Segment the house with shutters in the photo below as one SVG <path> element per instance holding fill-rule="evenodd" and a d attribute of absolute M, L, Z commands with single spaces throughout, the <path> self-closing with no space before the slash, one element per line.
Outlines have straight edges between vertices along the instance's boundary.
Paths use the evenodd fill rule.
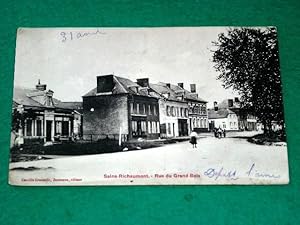
<path fill-rule="evenodd" d="M 47 84 L 41 84 L 39 80 L 37 85 L 32 89 L 20 87 L 15 87 L 13 95 L 12 126 L 13 135 L 12 136 L 11 146 L 13 146 L 17 137 L 20 144 L 39 142 L 37 143 L 53 142 L 57 138 L 60 140 L 69 140 L 73 134 L 73 129 L 74 113 L 72 109 L 67 108 L 62 105 L 60 100 L 53 98 L 54 91 L 47 89 Z"/>
<path fill-rule="evenodd" d="M 196 131 L 197 133 L 206 132 L 208 131 L 208 122 L 207 105 L 207 101 L 201 98 L 197 92 L 196 89 L 196 84 L 190 84 L 190 90 L 185 89 L 184 87 L 184 83 L 179 83 L 176 85 L 170 84 L 170 89 L 171 89 L 175 92 L 177 96 L 181 96 L 180 98 L 185 102 L 187 103 L 188 107 L 188 131 L 189 135 L 192 131 Z"/>
<path fill-rule="evenodd" d="M 159 113 L 158 98 L 150 92 L 149 88 L 144 85 L 142 86 L 126 78 L 112 74 L 106 75 L 97 76 L 97 86 L 93 89 L 83 96 L 83 138 L 87 140 L 97 140 L 107 138 L 112 138 L 117 139 L 121 137 L 123 142 L 124 141 L 141 138 L 150 139 L 157 139 L 160 135 L 160 130 Z"/>

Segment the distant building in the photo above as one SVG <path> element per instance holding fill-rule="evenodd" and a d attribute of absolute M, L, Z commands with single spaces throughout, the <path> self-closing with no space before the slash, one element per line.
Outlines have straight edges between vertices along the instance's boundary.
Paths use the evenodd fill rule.
<path fill-rule="evenodd" d="M 18 138 L 19 143 L 40 142 L 40 143 L 54 141 L 56 136 L 68 140 L 72 137 L 74 116 L 73 110 L 62 106 L 60 101 L 54 98 L 53 97 L 53 90 L 47 90 L 46 84 L 40 84 L 40 80 L 34 89 L 30 89 L 18 87 L 14 87 L 13 102 L 13 116 L 12 129 L 15 133 L 15 137 Z"/>
<path fill-rule="evenodd" d="M 83 97 L 83 138 L 89 140 L 96 140 L 106 138 L 118 138 L 120 134 L 123 141 L 136 138 L 142 138 L 151 139 L 158 138 L 160 131 L 159 114 L 158 99 L 150 93 L 148 88 L 139 85 L 131 80 L 121 77 L 113 75 L 104 75 L 100 76 L 97 76 L 97 87 L 93 89 L 85 95 Z"/>
<path fill-rule="evenodd" d="M 226 99 L 221 102 L 218 106 L 219 109 L 229 109 L 235 113 L 237 115 L 238 119 L 238 129 L 241 130 L 249 130 L 249 131 L 253 130 L 257 130 L 257 119 L 253 114 L 251 111 L 246 110 L 241 107 L 242 106 L 240 101 L 238 97 L 233 98 L 235 99 Z"/>
<path fill-rule="evenodd" d="M 225 130 L 231 131 L 235 131 L 239 130 L 238 123 L 238 117 L 236 114 L 236 113 L 229 109 L 225 108 L 220 109 L 217 107 L 217 103 L 215 101 L 214 105 L 214 109 L 210 109 L 208 110 L 208 114 L 209 126 L 210 130 L 213 130 L 215 128 L 221 128 Z"/>

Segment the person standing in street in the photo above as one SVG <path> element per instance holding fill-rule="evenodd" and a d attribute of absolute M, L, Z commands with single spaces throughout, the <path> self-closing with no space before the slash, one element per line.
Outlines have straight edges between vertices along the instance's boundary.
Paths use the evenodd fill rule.
<path fill-rule="evenodd" d="M 193 130 L 190 135 L 190 143 L 192 144 L 193 148 L 197 148 L 197 132 L 196 134 L 195 130 Z"/>

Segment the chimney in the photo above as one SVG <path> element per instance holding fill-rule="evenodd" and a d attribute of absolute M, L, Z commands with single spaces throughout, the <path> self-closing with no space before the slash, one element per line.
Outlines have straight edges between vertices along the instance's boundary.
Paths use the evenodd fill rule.
<path fill-rule="evenodd" d="M 171 86 L 171 84 L 170 83 L 166 83 L 166 85 L 169 89 Z"/>
<path fill-rule="evenodd" d="M 214 110 L 217 111 L 218 111 L 218 104 L 215 100 L 214 102 Z"/>
<path fill-rule="evenodd" d="M 142 79 L 137 79 L 137 84 L 143 87 L 149 87 L 149 78 L 140 78 Z"/>
<path fill-rule="evenodd" d="M 178 86 L 182 88 L 184 88 L 184 83 L 178 83 Z"/>
<path fill-rule="evenodd" d="M 191 93 L 196 93 L 196 84 L 190 84 L 190 87 Z"/>
<path fill-rule="evenodd" d="M 233 99 L 228 99 L 228 105 L 229 109 L 231 107 L 233 107 Z"/>
<path fill-rule="evenodd" d="M 114 86 L 114 82 L 113 75 L 106 75 L 102 76 L 97 76 L 97 93 L 110 92 L 111 92 Z"/>
<path fill-rule="evenodd" d="M 237 97 L 235 97 L 234 100 L 235 102 L 239 102 L 239 98 Z"/>
<path fill-rule="evenodd" d="M 40 80 L 39 78 L 38 83 L 36 86 L 36 89 L 40 91 L 45 91 L 47 86 L 46 84 L 42 84 L 41 85 Z"/>

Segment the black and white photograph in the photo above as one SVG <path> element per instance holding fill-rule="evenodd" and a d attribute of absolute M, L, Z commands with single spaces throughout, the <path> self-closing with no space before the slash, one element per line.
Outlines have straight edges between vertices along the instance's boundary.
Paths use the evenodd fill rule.
<path fill-rule="evenodd" d="M 17 34 L 12 112 L 9 178 L 10 185 L 29 186 L 131 185 L 255 185 L 288 184 L 289 178 L 286 130 L 280 70 L 278 35 L 276 27 L 187 27 L 131 28 L 19 28 Z"/>

